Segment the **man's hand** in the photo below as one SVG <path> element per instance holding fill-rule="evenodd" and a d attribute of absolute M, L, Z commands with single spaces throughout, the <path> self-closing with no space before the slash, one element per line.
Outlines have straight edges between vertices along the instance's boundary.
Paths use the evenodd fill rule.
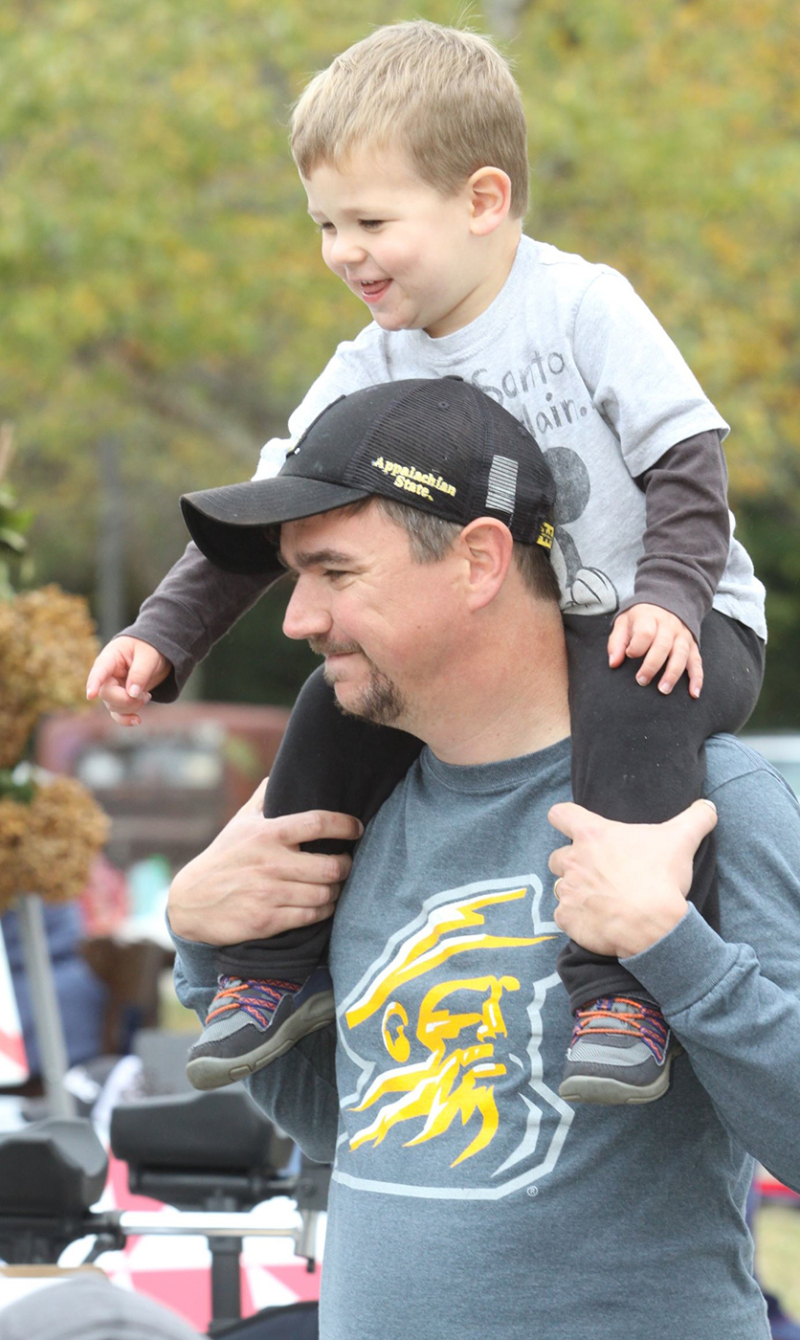
<path fill-rule="evenodd" d="M 557 849 L 550 857 L 549 868 L 557 877 L 555 923 L 577 943 L 594 953 L 625 958 L 647 949 L 676 926 L 687 910 L 686 898 L 692 882 L 692 859 L 698 846 L 717 824 L 717 814 L 711 802 L 699 800 L 669 821 L 653 825 L 635 825 L 606 820 L 572 803 L 557 804 L 549 810 L 549 822 L 573 841 L 572 845 Z"/>
<path fill-rule="evenodd" d="M 626 657 L 631 659 L 644 658 L 636 676 L 637 684 L 648 685 L 661 668 L 665 667 L 658 685 L 660 693 L 669 694 L 685 670 L 689 681 L 689 692 L 692 697 L 699 698 L 703 682 L 703 669 L 700 651 L 691 632 L 679 618 L 668 610 L 652 604 L 643 603 L 632 606 L 617 617 L 608 644 L 609 663 L 612 668 L 620 666 Z"/>
<path fill-rule="evenodd" d="M 122 636 L 111 640 L 98 656 L 87 679 L 86 695 L 89 700 L 99 698 L 106 706 L 115 722 L 125 726 L 136 726 L 141 724 L 140 712 L 150 699 L 152 690 L 166 678 L 172 667 L 168 659 L 147 642 L 128 636 Z"/>
<path fill-rule="evenodd" d="M 170 890 L 168 908 L 172 931 L 186 939 L 216 945 L 235 944 L 256 938 L 269 938 L 284 931 L 320 921 L 332 915 L 342 884 L 351 869 L 351 858 L 346 854 L 330 855 L 301 851 L 301 844 L 324 838 L 356 840 L 364 831 L 356 817 L 324 811 L 314 811 L 268 820 L 262 815 L 265 781 L 210 845 L 176 875 Z"/>

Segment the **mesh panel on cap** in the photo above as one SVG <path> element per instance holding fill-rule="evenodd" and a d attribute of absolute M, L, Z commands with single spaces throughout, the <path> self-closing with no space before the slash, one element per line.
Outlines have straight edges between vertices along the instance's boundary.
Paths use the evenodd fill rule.
<path fill-rule="evenodd" d="M 461 521 L 470 514 L 470 497 L 476 485 L 475 474 L 486 476 L 481 467 L 481 452 L 468 449 L 470 443 L 486 443 L 483 416 L 472 398 L 438 381 L 429 386 L 416 384 L 400 395 L 384 413 L 377 417 L 346 472 L 348 484 L 390 497 L 430 512 L 446 520 Z"/>

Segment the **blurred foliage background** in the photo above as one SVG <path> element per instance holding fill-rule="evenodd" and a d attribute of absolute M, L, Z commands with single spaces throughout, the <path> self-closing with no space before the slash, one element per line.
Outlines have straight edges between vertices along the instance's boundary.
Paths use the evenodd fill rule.
<path fill-rule="evenodd" d="M 287 145 L 287 110 L 310 76 L 374 24 L 420 16 L 446 23 L 463 21 L 465 11 L 443 0 L 336 0 L 126 0 L 124 7 L 95 0 L 6 0 L 0 10 L 0 286 L 0 419 L 14 424 L 18 451 L 12 482 L 35 516 L 36 581 L 56 580 L 102 604 L 103 619 L 126 622 L 184 546 L 177 495 L 250 476 L 262 441 L 284 430 L 286 417 L 340 341 L 365 325 L 365 310 L 324 268 Z M 465 14 L 468 24 L 495 37 L 514 61 L 529 117 L 533 187 L 528 232 L 625 272 L 671 334 L 733 430 L 726 447 L 739 529 L 769 590 L 770 660 L 758 725 L 798 725 L 795 666 L 800 658 L 800 315 L 800 14 L 787 0 L 569 0 L 490 0 Z M 199 676 L 205 697 L 289 702 L 309 658 L 280 639 L 281 595 L 273 592 L 215 650 Z M 122 609 L 108 593 L 108 567 L 121 565 Z"/>

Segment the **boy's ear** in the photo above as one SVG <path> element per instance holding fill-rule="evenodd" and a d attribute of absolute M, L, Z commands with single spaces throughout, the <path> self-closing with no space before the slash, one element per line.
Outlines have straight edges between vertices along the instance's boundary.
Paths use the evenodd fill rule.
<path fill-rule="evenodd" d="M 501 169 L 487 165 L 477 170 L 468 180 L 468 187 L 470 194 L 471 221 L 470 230 L 474 235 L 486 235 L 490 233 L 502 223 L 508 215 L 511 201 L 511 182 L 509 176 Z"/>

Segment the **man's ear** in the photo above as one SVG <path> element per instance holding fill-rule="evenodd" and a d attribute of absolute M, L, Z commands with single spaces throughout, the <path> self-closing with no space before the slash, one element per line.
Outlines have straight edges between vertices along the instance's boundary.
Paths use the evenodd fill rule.
<path fill-rule="evenodd" d="M 471 233 L 476 236 L 485 236 L 495 230 L 508 216 L 511 200 L 511 182 L 507 173 L 500 169 L 492 166 L 484 166 L 473 173 L 468 182 L 471 215 L 470 226 Z"/>
<path fill-rule="evenodd" d="M 502 588 L 512 559 L 513 539 L 507 526 L 500 519 L 486 517 L 474 520 L 462 530 L 460 538 L 468 564 L 468 605 L 474 609 L 478 609 L 490 603 Z"/>

